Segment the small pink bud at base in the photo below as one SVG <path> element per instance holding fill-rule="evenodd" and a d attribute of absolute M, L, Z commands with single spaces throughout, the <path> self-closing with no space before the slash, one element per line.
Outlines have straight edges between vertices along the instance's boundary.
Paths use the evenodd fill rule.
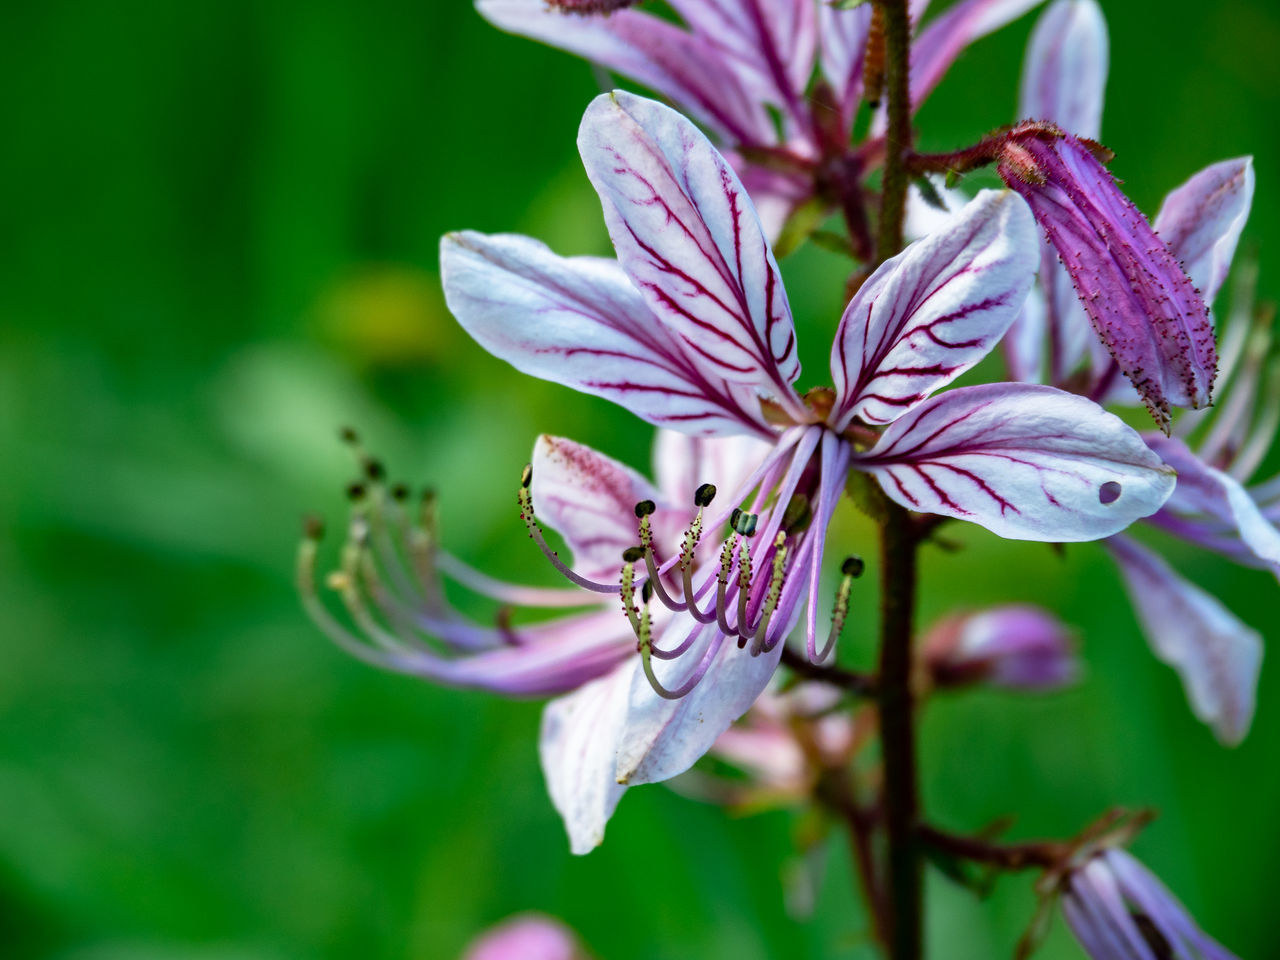
<path fill-rule="evenodd" d="M 1059 621 L 1046 611 L 1030 606 L 1004 606 L 972 614 L 947 618 L 932 627 L 923 641 L 924 660 L 935 687 L 948 688 L 977 684 L 1026 691 L 1045 691 L 1065 686 L 1075 679 L 1078 668 L 1067 631 Z"/>

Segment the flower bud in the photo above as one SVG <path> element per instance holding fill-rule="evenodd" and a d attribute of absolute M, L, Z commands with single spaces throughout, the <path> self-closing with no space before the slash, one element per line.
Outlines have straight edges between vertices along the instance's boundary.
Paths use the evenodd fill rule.
<path fill-rule="evenodd" d="M 1185 909 L 1150 871 L 1124 850 L 1110 849 L 1093 857 L 1066 877 L 1062 903 L 1063 914 L 1068 926 L 1085 951 L 1095 960 L 1110 960 L 1117 957 L 1150 957 L 1172 960 L 1236 960 L 1235 956 L 1200 931 Z"/>
<path fill-rule="evenodd" d="M 1012 690 L 1035 691 L 1055 689 L 1071 683 L 1078 673 L 1078 666 L 1067 631 L 1059 621 L 1047 612 L 1031 606 L 1004 606 L 973 614 L 950 617 L 938 623 L 928 632 L 923 643 L 924 661 L 934 684 L 944 689 L 979 683 Z"/>
<path fill-rule="evenodd" d="M 545 915 L 527 914 L 509 918 L 486 932 L 473 942 L 463 956 L 463 960 L 579 960 L 585 956 L 572 932 L 559 921 Z"/>
<path fill-rule="evenodd" d="M 1209 405 L 1217 364 L 1213 330 L 1204 301 L 1168 247 L 1118 186 L 1102 161 L 1109 158 L 1109 150 L 1044 123 L 1024 123 L 1003 137 L 996 155 L 1000 175 L 1028 204 L 1062 261 L 1098 335 L 1136 389 L 1163 430 L 1169 431 L 1171 406 L 1200 408 Z"/>

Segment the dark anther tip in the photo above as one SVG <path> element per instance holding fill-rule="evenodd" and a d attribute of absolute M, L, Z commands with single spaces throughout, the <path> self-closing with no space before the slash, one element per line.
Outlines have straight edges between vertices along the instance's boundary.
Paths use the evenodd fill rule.
<path fill-rule="evenodd" d="M 696 489 L 694 499 L 695 505 L 699 507 L 706 507 L 713 501 L 718 490 L 714 484 L 704 483 Z"/>
<path fill-rule="evenodd" d="M 756 531 L 758 519 L 758 515 L 744 512 L 740 509 L 736 509 L 731 518 L 731 525 L 736 532 L 741 535 L 747 537 L 753 537 Z"/>
<path fill-rule="evenodd" d="M 349 484 L 346 488 L 346 495 L 349 500 L 358 501 L 364 498 L 366 494 L 366 489 L 363 483 L 357 482 Z"/>
<path fill-rule="evenodd" d="M 521 479 L 521 487 L 526 489 L 529 488 L 531 483 L 533 472 L 532 464 L 526 464 L 522 470 Z"/>
<path fill-rule="evenodd" d="M 304 535 L 308 540 L 317 541 L 322 540 L 325 532 L 325 526 L 323 520 L 318 516 L 313 514 L 309 514 L 303 517 L 303 527 Z"/>
<path fill-rule="evenodd" d="M 855 556 L 850 556 L 844 560 L 841 570 L 843 575 L 856 578 L 861 576 L 865 569 L 865 562 L 861 557 Z"/>
<path fill-rule="evenodd" d="M 339 430 L 339 437 L 341 441 L 347 444 L 353 445 L 359 442 L 358 434 L 353 427 L 345 426 Z"/>
<path fill-rule="evenodd" d="M 362 464 L 366 477 L 373 482 L 380 482 L 385 476 L 386 472 L 384 464 L 376 458 L 369 457 L 364 459 Z"/>
<path fill-rule="evenodd" d="M 646 603 L 650 602 L 654 588 L 652 580 L 647 580 L 642 584 L 641 593 L 642 602 Z"/>
<path fill-rule="evenodd" d="M 634 511 L 637 518 L 642 518 L 653 514 L 656 509 L 656 504 L 651 500 L 641 500 L 635 506 Z"/>
<path fill-rule="evenodd" d="M 408 486 L 403 483 L 397 483 L 390 488 L 390 495 L 397 501 L 402 502 L 407 500 L 410 492 Z"/>
<path fill-rule="evenodd" d="M 643 560 L 645 553 L 644 548 L 639 546 L 632 546 L 624 550 L 622 556 L 624 562 L 633 564 Z"/>

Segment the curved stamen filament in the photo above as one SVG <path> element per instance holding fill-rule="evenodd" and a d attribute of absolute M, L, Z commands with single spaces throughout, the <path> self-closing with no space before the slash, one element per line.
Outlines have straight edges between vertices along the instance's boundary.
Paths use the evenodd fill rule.
<path fill-rule="evenodd" d="M 617 589 L 614 585 L 599 583 L 580 575 L 567 566 L 547 544 L 533 510 L 532 498 L 527 484 L 521 486 L 518 496 L 518 501 L 521 511 L 521 518 L 525 523 L 531 537 L 554 567 L 564 576 L 576 585 L 593 592 L 611 594 Z"/>
<path fill-rule="evenodd" d="M 652 640 L 650 634 L 648 612 L 647 607 L 642 615 L 641 621 L 644 631 L 638 646 L 645 675 L 655 693 L 664 699 L 673 700 L 681 699 L 693 690 L 703 679 L 725 640 L 725 634 L 717 632 L 699 662 L 687 678 L 675 689 L 668 688 L 657 677 L 652 664 Z M 691 640 L 697 638 L 702 631 L 696 628 L 691 633 Z"/>
<path fill-rule="evenodd" d="M 752 656 L 758 656 L 762 653 L 771 618 L 780 600 L 785 576 L 787 549 L 785 545 L 786 535 L 780 532 L 775 540 L 770 583 L 760 618 L 751 634 L 753 642 L 751 649 Z"/>

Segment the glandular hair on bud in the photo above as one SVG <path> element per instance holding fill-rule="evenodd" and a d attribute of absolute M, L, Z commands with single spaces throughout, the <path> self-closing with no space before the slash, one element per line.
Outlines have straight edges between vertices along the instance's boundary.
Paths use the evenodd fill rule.
<path fill-rule="evenodd" d="M 863 558 L 856 556 L 851 556 L 846 558 L 842 565 L 842 574 L 850 577 L 857 578 L 861 576 L 865 569 L 865 564 Z"/>
<path fill-rule="evenodd" d="M 532 464 L 526 464 L 522 470 L 521 481 L 521 487 L 525 489 L 529 488 L 531 483 L 533 472 Z"/>
<path fill-rule="evenodd" d="M 716 496 L 717 490 L 715 485 L 708 483 L 704 483 L 698 487 L 695 493 L 694 500 L 696 507 L 704 507 L 709 506 Z"/>
<path fill-rule="evenodd" d="M 650 500 L 642 500 L 637 503 L 634 508 L 635 516 L 641 518 L 652 515 L 656 510 L 656 505 L 654 501 Z"/>

